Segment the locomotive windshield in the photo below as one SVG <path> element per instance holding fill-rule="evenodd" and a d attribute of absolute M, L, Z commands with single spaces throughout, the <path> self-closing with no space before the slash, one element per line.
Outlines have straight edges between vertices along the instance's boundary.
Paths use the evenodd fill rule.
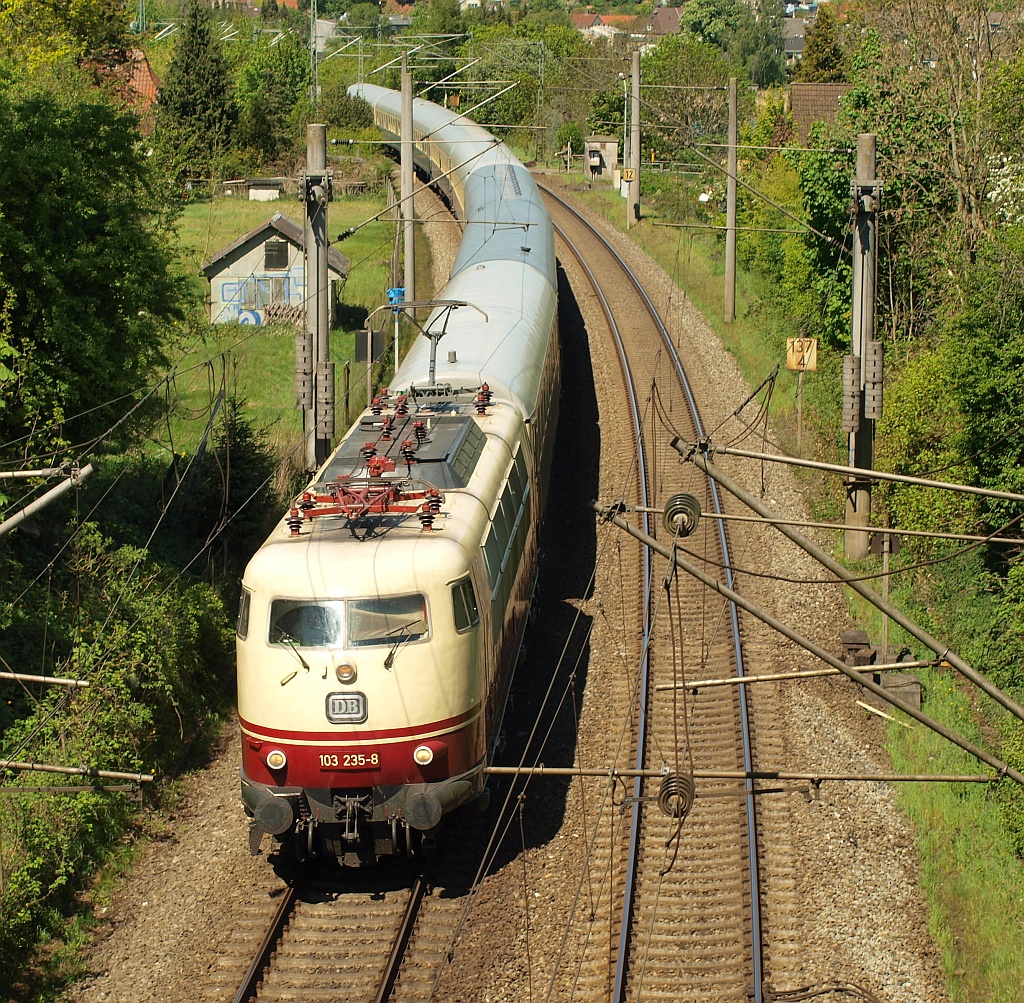
<path fill-rule="evenodd" d="M 276 599 L 271 604 L 269 639 L 271 644 L 306 648 L 385 645 L 415 641 L 428 633 L 426 601 L 422 594 L 395 597 L 316 601 L 310 600 Z"/>
<path fill-rule="evenodd" d="M 348 600 L 348 645 L 353 646 L 364 646 L 416 640 L 427 633 L 427 615 L 425 599 L 422 595 L 415 594 L 397 597 Z"/>
<path fill-rule="evenodd" d="M 269 639 L 271 644 L 294 645 L 301 647 L 329 647 L 342 645 L 342 628 L 345 602 L 339 601 L 314 602 L 307 600 L 279 600 L 272 601 Z"/>

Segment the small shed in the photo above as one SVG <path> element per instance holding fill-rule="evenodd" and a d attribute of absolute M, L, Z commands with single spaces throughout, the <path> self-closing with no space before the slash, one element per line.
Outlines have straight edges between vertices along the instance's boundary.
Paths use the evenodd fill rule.
<path fill-rule="evenodd" d="M 261 324 L 276 320 L 304 323 L 306 292 L 304 269 L 304 227 L 280 213 L 275 213 L 268 222 L 244 234 L 201 266 L 201 272 L 210 281 L 210 323 L 237 321 L 246 324 Z M 346 256 L 332 248 L 328 252 L 330 318 L 332 323 L 335 315 L 337 281 L 346 277 L 350 262 Z"/>
<path fill-rule="evenodd" d="M 596 135 L 585 138 L 584 155 L 584 172 L 588 181 L 606 180 L 613 183 L 613 173 L 618 167 L 618 141 L 616 137 L 604 135 Z"/>

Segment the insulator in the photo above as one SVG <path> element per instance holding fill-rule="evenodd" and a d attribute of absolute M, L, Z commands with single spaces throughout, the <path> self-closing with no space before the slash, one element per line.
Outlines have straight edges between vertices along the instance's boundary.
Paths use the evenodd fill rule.
<path fill-rule="evenodd" d="M 421 523 L 422 531 L 427 532 L 432 531 L 432 527 L 435 516 L 429 503 L 424 503 L 419 512 L 418 517 Z"/>
<path fill-rule="evenodd" d="M 421 420 L 413 422 L 413 427 L 416 438 L 418 444 L 421 444 L 427 437 L 425 422 Z"/>
<path fill-rule="evenodd" d="M 375 396 L 372 401 L 370 410 L 375 416 L 382 414 L 383 407 L 380 396 Z"/>
<path fill-rule="evenodd" d="M 884 350 L 882 341 L 874 340 L 868 340 L 864 360 L 864 377 L 865 383 L 863 409 L 864 417 L 870 420 L 880 420 L 882 416 L 883 391 Z"/>
<path fill-rule="evenodd" d="M 335 384 L 334 363 L 328 361 L 317 364 L 315 376 L 317 400 L 317 408 L 319 419 L 318 434 L 328 438 L 333 438 L 335 429 L 334 417 L 335 413 Z"/>
<path fill-rule="evenodd" d="M 415 462 L 415 450 L 411 441 L 412 440 L 404 440 L 401 444 L 401 453 L 406 463 L 410 465 Z"/>
<path fill-rule="evenodd" d="M 376 455 L 376 443 L 372 442 L 366 442 L 361 452 L 365 460 L 368 461 Z"/>
<path fill-rule="evenodd" d="M 692 495 L 687 493 L 680 493 L 670 497 L 665 504 L 663 515 L 663 525 L 672 536 L 686 537 L 692 534 L 697 527 L 701 512 L 699 501 Z"/>
<path fill-rule="evenodd" d="M 441 504 L 441 495 L 437 490 L 432 489 L 427 492 L 426 499 L 427 499 L 426 503 L 433 514 L 436 515 L 440 512 Z"/>
<path fill-rule="evenodd" d="M 297 508 L 292 508 L 285 522 L 289 528 L 291 536 L 295 537 L 299 536 L 302 523 L 302 519 Z"/>
<path fill-rule="evenodd" d="M 695 786 L 693 777 L 688 774 L 668 774 L 662 780 L 659 788 L 658 799 L 659 808 L 667 816 L 679 819 L 685 819 L 691 811 L 695 798 Z"/>
<path fill-rule="evenodd" d="M 396 414 L 405 417 L 408 413 L 408 404 L 406 395 L 399 395 L 396 400 L 395 408 Z"/>
<path fill-rule="evenodd" d="M 480 395 L 489 403 L 492 397 L 492 392 L 489 387 L 488 383 L 484 382 L 480 389 Z"/>
<path fill-rule="evenodd" d="M 388 400 L 390 395 L 389 388 L 385 387 L 379 391 L 379 397 L 382 402 Z"/>
<path fill-rule="evenodd" d="M 301 499 L 298 505 L 298 508 L 303 511 L 314 508 L 317 503 L 310 492 L 303 492 Z"/>
<path fill-rule="evenodd" d="M 295 333 L 295 373 L 296 405 L 303 409 L 310 409 L 313 404 L 313 376 L 312 337 L 310 333 L 303 328 Z"/>
<path fill-rule="evenodd" d="M 392 438 L 392 432 L 394 424 L 394 418 L 391 416 L 384 416 L 382 424 L 382 433 L 381 438 L 386 441 L 390 441 Z"/>
<path fill-rule="evenodd" d="M 861 386 L 861 357 L 848 354 L 843 357 L 843 395 L 842 428 L 843 433 L 855 432 L 859 429 L 862 403 Z"/>

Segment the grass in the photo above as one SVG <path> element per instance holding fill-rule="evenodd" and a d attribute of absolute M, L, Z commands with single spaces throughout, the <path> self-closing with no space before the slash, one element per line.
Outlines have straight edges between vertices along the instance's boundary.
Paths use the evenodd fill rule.
<path fill-rule="evenodd" d="M 921 882 L 930 906 L 930 928 L 942 950 L 951 1003 L 1018 1003 L 1024 996 L 1024 866 L 1014 854 L 989 790 L 979 785 L 904 784 L 898 791 L 900 804 L 915 826 L 921 861 Z M 896 769 L 904 772 L 983 773 L 974 759 L 933 733 L 917 727 L 912 733 L 893 726 L 887 745 Z M 925 669 L 920 674 L 927 697 L 925 711 L 957 732 L 984 745 L 977 719 L 977 710 L 951 675 Z"/>

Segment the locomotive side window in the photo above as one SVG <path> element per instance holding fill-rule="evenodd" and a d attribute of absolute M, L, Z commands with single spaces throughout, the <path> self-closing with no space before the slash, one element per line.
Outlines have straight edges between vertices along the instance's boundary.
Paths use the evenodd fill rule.
<path fill-rule="evenodd" d="M 279 599 L 272 602 L 271 609 L 269 638 L 270 644 L 293 645 L 301 647 L 328 647 L 341 645 L 344 603 L 340 601 L 289 600 Z"/>
<path fill-rule="evenodd" d="M 480 619 L 474 590 L 471 579 L 467 577 L 452 586 L 452 597 L 455 627 L 458 634 L 469 630 L 477 625 Z"/>
<path fill-rule="evenodd" d="M 246 639 L 248 631 L 251 596 L 251 592 L 243 587 L 240 594 L 238 615 L 236 627 L 237 636 L 242 640 Z"/>
<path fill-rule="evenodd" d="M 424 596 L 419 594 L 394 597 L 357 599 L 348 601 L 348 646 L 364 646 L 414 641 L 424 636 L 428 631 L 427 611 Z"/>

